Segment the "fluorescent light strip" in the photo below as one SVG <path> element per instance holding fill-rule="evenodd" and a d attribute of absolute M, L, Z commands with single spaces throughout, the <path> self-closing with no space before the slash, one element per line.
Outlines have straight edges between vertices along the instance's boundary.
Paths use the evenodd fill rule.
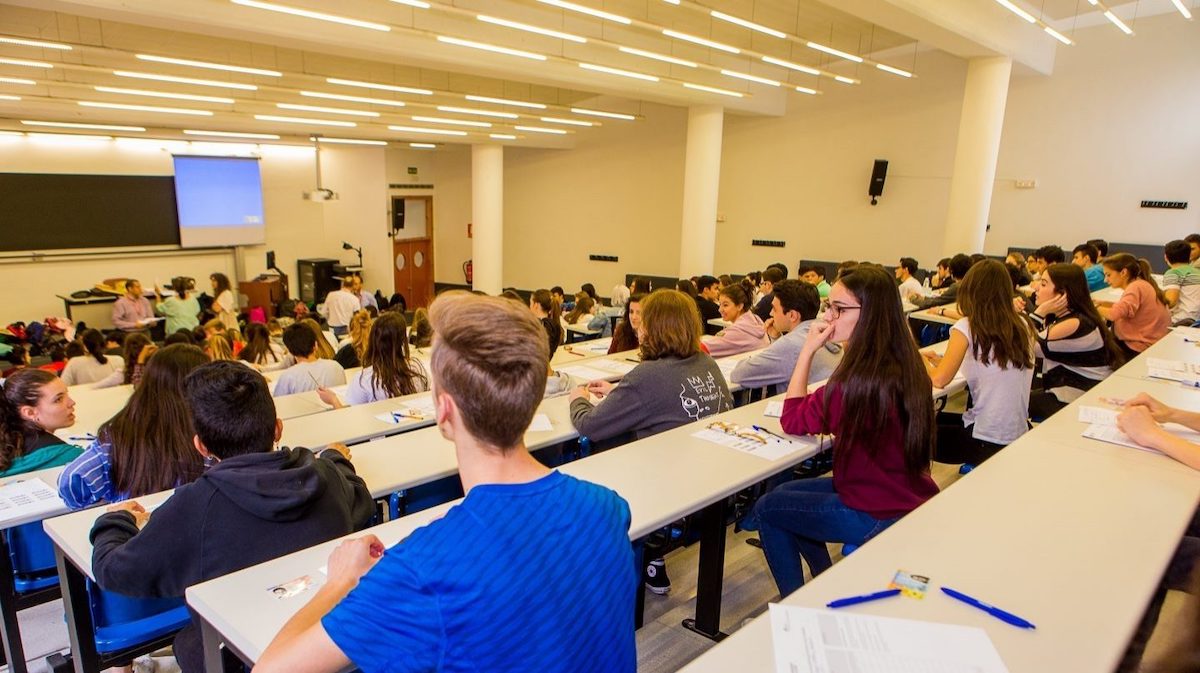
<path fill-rule="evenodd" d="M 432 6 L 429 3 L 418 0 L 391 0 L 391 2 L 416 8 L 424 9 L 428 9 Z"/>
<path fill-rule="evenodd" d="M 56 122 L 25 120 L 20 120 L 21 124 L 30 126 L 62 128 L 80 129 L 103 130 L 130 132 L 145 132 L 146 128 L 138 126 L 131 126 L 96 124 L 65 122 Z"/>
<path fill-rule="evenodd" d="M 517 119 L 520 115 L 513 113 L 484 110 L 451 106 L 437 106 L 436 110 L 447 112 L 465 114 L 471 114 L 483 116 L 512 119 Z"/>
<path fill-rule="evenodd" d="M 123 110 L 132 111 L 139 111 L 197 116 L 213 116 L 213 112 L 205 110 L 151 106 L 85 101 L 78 101 L 78 105 L 86 107 Z"/>
<path fill-rule="evenodd" d="M 1184 6 L 1181 0 L 1172 0 L 1172 2 L 1176 8 L 1181 14 L 1184 18 L 1189 20 L 1192 19 L 1192 15 L 1188 8 Z"/>
<path fill-rule="evenodd" d="M 112 141 L 114 137 L 106 135 L 84 135 L 30 132 L 26 135 L 31 139 L 56 142 L 69 143 L 73 142 L 88 143 L 100 141 Z"/>
<path fill-rule="evenodd" d="M 257 85 L 229 82 L 223 82 L 211 80 L 199 79 L 121 70 L 116 70 L 112 73 L 118 76 L 139 79 L 143 79 L 221 88 L 228 88 L 240 90 L 254 91 L 258 89 Z"/>
<path fill-rule="evenodd" d="M 541 3 L 584 14 L 626 25 L 630 25 L 632 20 L 623 16 L 618 15 L 569 2 L 562 0 L 537 0 Z"/>
<path fill-rule="evenodd" d="M 413 142 L 408 144 L 411 148 L 422 149 L 436 149 L 438 145 L 430 143 L 421 143 Z"/>
<path fill-rule="evenodd" d="M 786 39 L 787 35 L 780 31 L 743 19 L 715 10 L 710 10 L 710 16 L 731 23 L 782 39 Z"/>
<path fill-rule="evenodd" d="M 51 49 L 69 51 L 73 49 L 71 46 L 57 43 L 43 41 L 18 38 L 4 37 L 0 37 L 0 43 L 10 44 Z"/>
<path fill-rule="evenodd" d="M 1008 0 L 996 0 L 996 2 L 1029 23 L 1036 23 L 1037 19 L 1033 16 L 1023 9 L 1017 6 Z"/>
<path fill-rule="evenodd" d="M 912 78 L 912 73 L 892 66 L 880 63 L 876 63 L 876 67 L 877 69 L 901 76 L 907 78 Z"/>
<path fill-rule="evenodd" d="M 363 97 L 329 93 L 308 91 L 300 91 L 301 96 L 316 98 L 380 105 L 399 107 L 406 107 L 406 102 L 368 97 Z"/>
<path fill-rule="evenodd" d="M 632 121 L 637 118 L 633 115 L 581 108 L 577 108 L 571 107 L 571 112 L 578 114 L 602 117 L 616 119 Z"/>
<path fill-rule="evenodd" d="M 144 54 L 135 54 L 136 58 L 140 60 L 178 65 L 208 69 L 276 77 L 283 77 L 281 72 L 271 70 L 229 65 L 200 61 Z"/>
<path fill-rule="evenodd" d="M 772 86 L 778 87 L 782 84 L 778 81 L 730 70 L 722 69 L 721 74 L 728 76 Z"/>
<path fill-rule="evenodd" d="M 542 35 L 574 42 L 582 44 L 587 43 L 587 39 L 583 37 L 571 34 L 504 19 L 481 14 L 476 16 L 478 20 L 483 22 Z"/>
<path fill-rule="evenodd" d="M 304 118 L 269 115 L 254 115 L 256 120 L 265 121 L 271 121 L 285 123 L 308 124 L 315 125 L 345 127 L 355 127 L 358 125 L 353 122 Z"/>
<path fill-rule="evenodd" d="M 0 130 L 0 136 L 13 137 L 20 137 L 25 135 L 25 132 L 16 131 Z"/>
<path fill-rule="evenodd" d="M 488 122 L 473 121 L 424 116 L 412 116 L 411 119 L 419 122 L 466 126 L 482 128 L 491 128 L 492 124 Z"/>
<path fill-rule="evenodd" d="M 530 126 L 523 126 L 519 125 L 514 127 L 515 129 L 530 132 L 542 133 L 560 135 L 566 135 L 568 131 L 558 129 Z"/>
<path fill-rule="evenodd" d="M 0 94 L 0 100 L 13 101 L 18 101 L 22 100 L 20 96 L 4 94 Z"/>
<path fill-rule="evenodd" d="M 684 82 L 683 86 L 687 88 L 727 96 L 741 98 L 745 96 L 742 93 L 714 87 L 692 83 Z"/>
<path fill-rule="evenodd" d="M 36 85 L 36 81 L 22 78 L 0 77 L 0 83 L 16 84 L 25 85 Z"/>
<path fill-rule="evenodd" d="M 811 88 L 799 86 L 794 86 L 795 91 L 809 95 L 817 95 L 819 92 L 816 90 Z"/>
<path fill-rule="evenodd" d="M 1132 35 L 1133 31 L 1119 18 L 1110 10 L 1105 10 L 1104 15 L 1105 17 L 1127 35 Z M 5 59 L 0 59 L 1 63 Z"/>
<path fill-rule="evenodd" d="M 203 102 L 223 104 L 232 104 L 236 101 L 231 98 L 153 91 L 149 90 L 131 89 L 103 86 L 94 86 L 95 91 L 118 94 L 131 95 Z"/>
<path fill-rule="evenodd" d="M 465 136 L 469 134 L 464 131 L 444 129 L 435 129 L 396 125 L 388 125 L 389 130 L 412 133 L 460 136 Z"/>
<path fill-rule="evenodd" d="M 445 36 L 438 36 L 437 40 L 444 43 L 481 50 L 525 58 L 533 60 L 546 61 L 547 57 L 543 55 L 525 51 L 478 42 Z"/>
<path fill-rule="evenodd" d="M 839 75 L 838 75 L 833 78 L 837 81 L 846 84 L 857 84 L 858 80 L 851 78 Z"/>
<path fill-rule="evenodd" d="M 233 4 L 314 19 L 384 32 L 390 32 L 391 28 L 387 25 L 308 10 L 254 0 L 230 0 Z"/>
<path fill-rule="evenodd" d="M 835 56 L 858 63 L 862 63 L 864 59 L 861 57 L 826 46 L 815 42 L 810 41 L 806 43 L 807 47 Z"/>
<path fill-rule="evenodd" d="M 622 46 L 618 50 L 625 53 L 692 68 L 698 68 L 697 64 L 691 61 L 656 53 L 628 47 Z"/>
<path fill-rule="evenodd" d="M 319 137 L 309 138 L 315 140 L 319 143 L 344 144 L 351 145 L 360 145 L 385 146 L 389 143 L 385 141 L 358 139 L 338 138 Z"/>
<path fill-rule="evenodd" d="M 734 54 L 741 54 L 741 49 L 688 34 L 675 31 L 674 30 L 664 29 L 661 34 L 674 38 L 690 42 Z"/>
<path fill-rule="evenodd" d="M 332 84 L 365 88 L 420 95 L 432 95 L 433 91 L 426 89 L 391 85 L 336 78 L 327 78 L 326 82 Z"/>
<path fill-rule="evenodd" d="M 592 122 L 552 117 L 540 117 L 540 120 L 544 122 L 575 126 L 592 127 L 596 125 Z"/>
<path fill-rule="evenodd" d="M 490 138 L 494 139 L 503 140 L 516 140 L 517 136 L 509 134 L 490 134 Z"/>
<path fill-rule="evenodd" d="M 589 70 L 599 72 L 641 80 L 656 82 L 661 81 L 658 77 L 615 68 L 588 63 L 579 63 L 579 67 Z"/>
<path fill-rule="evenodd" d="M 1045 32 L 1060 42 L 1069 46 L 1074 44 L 1073 41 L 1061 33 L 1049 26 L 1044 26 L 1043 28 Z"/>
<path fill-rule="evenodd" d="M 185 129 L 181 132 L 186 135 L 237 138 L 279 140 L 281 136 L 273 134 L 257 133 L 229 132 Z"/>
<path fill-rule="evenodd" d="M 43 62 L 24 59 L 4 58 L 0 58 L 0 64 L 4 64 L 28 67 L 34 67 L 47 69 L 51 69 L 54 67 L 52 64 Z"/>
<path fill-rule="evenodd" d="M 340 114 L 353 116 L 379 118 L 380 114 L 375 112 L 318 106 L 284 103 L 277 103 L 276 107 L 282 109 L 297 111 L 320 112 L 335 114 Z"/>
<path fill-rule="evenodd" d="M 679 4 L 680 6 L 680 0 L 664 0 L 666 3 L 678 6 Z"/>
<path fill-rule="evenodd" d="M 484 102 L 489 103 L 535 109 L 546 109 L 548 105 L 537 103 L 498 98 L 474 95 L 464 95 L 465 99 L 477 102 Z"/>
<path fill-rule="evenodd" d="M 821 75 L 820 71 L 811 67 L 798 64 L 768 56 L 763 56 L 762 61 L 815 76 Z"/>

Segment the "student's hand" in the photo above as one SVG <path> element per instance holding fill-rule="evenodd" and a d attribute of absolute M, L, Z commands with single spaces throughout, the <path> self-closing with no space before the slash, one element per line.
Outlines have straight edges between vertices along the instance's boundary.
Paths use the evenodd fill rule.
<path fill-rule="evenodd" d="M 944 357 L 932 351 L 920 351 L 921 354 L 932 366 L 937 367 Z"/>
<path fill-rule="evenodd" d="M 817 320 L 812 323 L 807 334 L 805 343 L 802 350 L 807 354 L 812 355 L 829 342 L 833 334 L 833 325 L 823 320 Z"/>
<path fill-rule="evenodd" d="M 138 502 L 131 500 L 113 504 L 106 508 L 108 513 L 123 511 L 129 512 L 135 519 L 136 525 L 140 528 L 144 526 L 150 517 L 150 513 L 145 510 Z"/>
<path fill-rule="evenodd" d="M 350 448 L 344 444 L 335 442 L 326 446 L 324 450 L 332 450 L 342 455 L 346 460 L 352 460 L 352 456 Z"/>
<path fill-rule="evenodd" d="M 324 403 L 336 409 L 345 407 L 344 405 L 335 393 L 330 389 L 322 387 L 318 387 L 316 393 L 320 400 Z"/>
<path fill-rule="evenodd" d="M 332 552 L 327 566 L 329 583 L 353 587 L 382 557 L 386 549 L 380 539 L 371 533 L 362 537 L 343 541 Z"/>
<path fill-rule="evenodd" d="M 1051 299 L 1038 305 L 1035 310 L 1036 314 L 1042 317 L 1045 317 L 1051 314 L 1060 315 L 1067 309 L 1068 303 L 1066 293 L 1060 295 L 1056 295 Z"/>
<path fill-rule="evenodd" d="M 1012 298 L 1012 303 L 1014 310 L 1018 313 L 1024 313 L 1026 306 L 1026 301 L 1024 297 L 1020 296 L 1016 296 Z"/>
<path fill-rule="evenodd" d="M 596 397 L 602 399 L 612 392 L 614 385 L 606 381 L 598 380 L 596 381 L 592 381 L 587 384 L 587 392 Z"/>
<path fill-rule="evenodd" d="M 153 354 L 157 352 L 158 346 L 150 344 L 143 347 L 138 356 L 137 360 L 137 364 L 144 365 Z"/>
<path fill-rule="evenodd" d="M 1164 432 L 1147 407 L 1143 406 L 1126 407 L 1117 418 L 1118 428 L 1137 444 L 1145 446 L 1153 446 L 1155 439 Z"/>
<path fill-rule="evenodd" d="M 1108 301 L 1094 301 L 1094 304 L 1099 308 L 1111 308 L 1115 303 Z"/>
<path fill-rule="evenodd" d="M 781 332 L 774 327 L 774 318 L 768 318 L 764 323 L 764 329 L 766 333 L 772 341 L 779 338 L 781 336 Z"/>
<path fill-rule="evenodd" d="M 569 401 L 572 402 L 578 399 L 588 399 L 589 395 L 586 386 L 575 386 L 569 394 Z"/>
<path fill-rule="evenodd" d="M 1123 408 L 1127 410 L 1137 407 L 1146 409 L 1155 422 L 1162 423 L 1170 422 L 1172 414 L 1172 408 L 1146 393 L 1142 392 L 1125 401 Z"/>

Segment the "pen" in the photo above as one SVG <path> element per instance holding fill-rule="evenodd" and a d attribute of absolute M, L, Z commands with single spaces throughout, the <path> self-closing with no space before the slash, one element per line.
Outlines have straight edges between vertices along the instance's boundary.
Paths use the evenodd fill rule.
<path fill-rule="evenodd" d="M 635 358 L 629 357 L 625 358 L 623 358 L 627 361 L 636 363 L 640 363 L 640 360 Z"/>
<path fill-rule="evenodd" d="M 73 436 L 69 437 L 69 441 L 93 441 L 97 438 L 93 434 L 89 433 L 81 436 Z"/>
<path fill-rule="evenodd" d="M 320 388 L 322 387 L 320 383 L 311 372 L 306 372 L 317 387 Z"/>
<path fill-rule="evenodd" d="M 901 593 L 901 589 L 889 589 L 868 594 L 837 599 L 826 604 L 828 608 L 837 608 L 846 607 L 862 603 L 878 600 L 895 596 Z"/>
<path fill-rule="evenodd" d="M 766 433 L 778 439 L 786 441 L 791 441 L 786 438 L 764 427 L 756 425 L 751 426 L 754 430 Z"/>
<path fill-rule="evenodd" d="M 981 610 L 998 619 L 1014 626 L 1029 629 L 1036 629 L 1035 625 L 1028 621 L 1020 617 L 1001 609 L 983 602 L 950 588 L 943 586 L 940 590 L 947 595 L 955 599 Z"/>

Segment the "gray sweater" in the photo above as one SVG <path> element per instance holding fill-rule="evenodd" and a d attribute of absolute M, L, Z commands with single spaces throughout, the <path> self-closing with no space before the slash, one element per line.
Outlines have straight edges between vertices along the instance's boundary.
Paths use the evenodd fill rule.
<path fill-rule="evenodd" d="M 593 405 L 587 398 L 575 399 L 570 407 L 572 423 L 581 435 L 597 442 L 631 432 L 641 439 L 733 408 L 732 398 L 719 367 L 709 355 L 700 353 L 685 359 L 672 358 L 644 361 L 630 371 L 599 405 Z"/>
<path fill-rule="evenodd" d="M 813 320 L 804 322 L 772 343 L 768 348 L 739 362 L 731 373 L 731 381 L 745 388 L 756 388 L 789 383 Z M 809 374 L 809 381 L 813 383 L 828 379 L 841 360 L 841 347 L 829 342 L 814 355 Z"/>

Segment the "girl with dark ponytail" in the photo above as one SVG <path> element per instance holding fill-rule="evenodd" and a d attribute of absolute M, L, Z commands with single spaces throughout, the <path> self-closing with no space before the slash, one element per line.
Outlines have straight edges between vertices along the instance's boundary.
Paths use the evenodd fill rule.
<path fill-rule="evenodd" d="M 1134 357 L 1167 334 L 1171 324 L 1170 312 L 1165 296 L 1153 278 L 1148 260 L 1138 259 L 1127 253 L 1119 253 L 1105 258 L 1103 262 L 1105 280 L 1111 287 L 1125 290 L 1116 303 L 1097 302 L 1100 315 L 1111 322 L 1119 344 L 1128 358 Z"/>
<path fill-rule="evenodd" d="M 75 421 L 74 411 L 75 403 L 68 394 L 67 387 L 59 377 L 45 370 L 27 368 L 16 372 L 5 380 L 0 401 L 0 477 L 4 477 L 67 464 L 80 454 L 80 449 L 56 437 L 53 433 L 73 425 Z"/>
<path fill-rule="evenodd" d="M 80 335 L 79 340 L 87 354 L 70 359 L 62 372 L 62 378 L 66 385 L 90 384 L 104 380 L 115 372 L 123 372 L 125 363 L 121 356 L 105 356 L 105 337 L 99 330 L 87 329 Z"/>

